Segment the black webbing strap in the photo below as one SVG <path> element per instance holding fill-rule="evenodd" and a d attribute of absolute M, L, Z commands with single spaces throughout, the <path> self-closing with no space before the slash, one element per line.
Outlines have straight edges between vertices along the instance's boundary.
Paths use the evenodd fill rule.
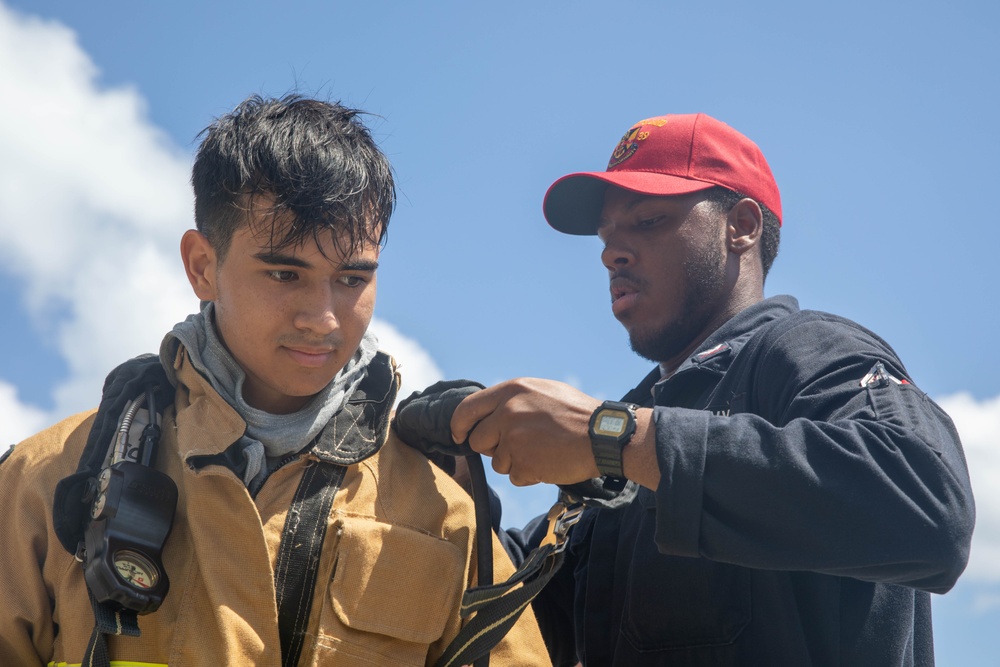
<path fill-rule="evenodd" d="M 283 667 L 294 667 L 298 662 L 302 649 L 312 603 L 322 548 L 333 500 L 343 481 L 346 466 L 320 461 L 309 461 L 287 514 L 278 554 L 275 572 L 276 598 Z"/>
<path fill-rule="evenodd" d="M 436 663 L 436 667 L 450 667 L 470 664 L 483 655 L 488 655 L 489 651 L 501 641 L 527 607 L 562 565 L 565 545 L 569 530 L 579 519 L 583 509 L 582 505 L 576 504 L 569 506 L 562 500 L 550 509 L 548 534 L 539 547 L 535 549 L 508 580 L 500 584 L 478 586 L 465 592 L 460 612 L 463 618 L 476 614 L 460 631 Z"/>
<path fill-rule="evenodd" d="M 137 612 L 126 609 L 113 602 L 98 602 L 87 588 L 95 617 L 95 625 L 81 667 L 110 667 L 110 657 L 107 645 L 106 635 L 141 636 L 137 621 Z"/>
<path fill-rule="evenodd" d="M 474 501 L 476 528 L 477 566 L 477 582 L 479 586 L 489 586 L 493 584 L 492 521 L 488 484 L 481 455 L 475 453 L 465 456 L 469 469 Z M 477 658 L 474 663 L 474 667 L 489 667 L 490 659 L 489 650 L 484 654 Z"/>

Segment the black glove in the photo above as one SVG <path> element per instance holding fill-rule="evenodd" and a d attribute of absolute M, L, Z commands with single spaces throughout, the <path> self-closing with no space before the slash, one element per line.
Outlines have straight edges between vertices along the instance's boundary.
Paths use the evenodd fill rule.
<path fill-rule="evenodd" d="M 452 440 L 450 422 L 455 409 L 464 398 L 485 387 L 481 384 L 470 380 L 438 381 L 422 391 L 415 392 L 398 404 L 392 426 L 403 442 L 421 452 L 440 467 L 453 475 L 455 468 L 454 457 L 467 455 L 473 453 L 467 444 L 457 444 Z"/>
<path fill-rule="evenodd" d="M 467 380 L 439 381 L 420 392 L 415 392 L 399 403 L 391 426 L 403 442 L 421 452 L 440 467 L 452 475 L 455 470 L 454 457 L 470 455 L 472 451 L 467 443 L 455 444 L 451 436 L 450 422 L 455 409 L 464 398 L 486 387 L 476 382 Z M 603 478 L 596 478 L 569 485 L 559 485 L 573 500 L 582 501 L 589 505 L 604 507 L 616 507 L 629 502 L 635 494 L 635 487 L 631 482 L 623 493 L 608 491 L 603 488 Z"/>
<path fill-rule="evenodd" d="M 604 489 L 604 478 L 602 477 L 571 484 L 558 485 L 560 489 L 568 495 L 571 500 L 581 502 L 590 507 L 615 508 L 628 504 L 636 494 L 637 488 L 634 482 L 629 481 L 622 491 L 609 491 Z"/>

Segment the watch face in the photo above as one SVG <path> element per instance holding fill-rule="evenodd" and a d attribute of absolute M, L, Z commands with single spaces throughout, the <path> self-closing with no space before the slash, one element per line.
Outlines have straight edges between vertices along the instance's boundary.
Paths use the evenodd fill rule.
<path fill-rule="evenodd" d="M 149 560 L 137 553 L 126 550 L 115 552 L 114 559 L 115 569 L 120 577 L 128 584 L 138 589 L 149 589 L 155 586 L 159 577 L 158 569 Z"/>
<path fill-rule="evenodd" d="M 599 413 L 595 422 L 594 430 L 597 435 L 613 437 L 620 437 L 625 431 L 627 423 L 627 414 L 618 410 L 605 409 Z"/>

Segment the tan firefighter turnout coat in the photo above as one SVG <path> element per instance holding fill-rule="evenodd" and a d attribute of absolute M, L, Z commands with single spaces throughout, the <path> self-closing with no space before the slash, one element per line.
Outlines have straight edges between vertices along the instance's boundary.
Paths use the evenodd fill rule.
<path fill-rule="evenodd" d="M 176 666 L 281 665 L 274 571 L 285 518 L 309 458 L 308 454 L 275 470 L 253 498 L 240 478 L 224 465 L 193 465 L 225 450 L 244 433 L 244 422 L 192 366 L 182 347 L 174 364 L 178 381 L 175 404 L 165 411 L 157 468 L 175 480 L 179 493 L 175 520 L 164 550 L 164 566 L 170 578 L 170 590 L 159 611 L 138 617 L 142 637 L 108 637 L 112 665 Z M 459 606 L 463 589 L 475 583 L 474 512 L 470 497 L 445 474 L 385 429 L 374 436 L 385 443 L 373 454 L 348 467 L 330 512 L 300 665 L 431 665 L 460 629 Z M 95 625 L 81 566 L 59 541 L 53 529 L 53 491 L 58 481 L 75 471 L 95 416 L 93 412 L 73 416 L 17 445 L 0 467 L 0 666 L 79 665 Z M 491 665 L 550 665 L 546 650 L 530 607 L 492 654 Z M 494 536 L 493 553 L 496 582 L 508 578 L 514 568 Z M 388 366 L 392 384 L 399 381 L 389 359 L 379 355 Z"/>

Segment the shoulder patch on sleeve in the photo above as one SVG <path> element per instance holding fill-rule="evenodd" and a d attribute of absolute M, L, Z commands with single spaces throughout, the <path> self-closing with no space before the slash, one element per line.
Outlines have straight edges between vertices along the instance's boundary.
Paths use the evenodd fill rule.
<path fill-rule="evenodd" d="M 912 384 L 905 378 L 900 379 L 889 373 L 882 362 L 877 362 L 867 374 L 860 380 L 860 387 L 883 386 L 891 382 L 898 385 L 903 385 Z"/>

